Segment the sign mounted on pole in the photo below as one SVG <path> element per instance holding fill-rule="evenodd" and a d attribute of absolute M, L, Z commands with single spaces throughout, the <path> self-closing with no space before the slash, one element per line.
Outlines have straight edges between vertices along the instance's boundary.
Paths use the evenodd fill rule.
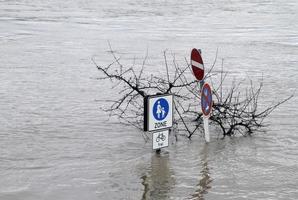
<path fill-rule="evenodd" d="M 166 147 L 170 146 L 169 145 L 169 130 L 162 130 L 164 131 L 154 132 L 152 135 L 152 144 L 153 150 L 160 149 Z"/>
<path fill-rule="evenodd" d="M 165 95 L 159 95 L 149 96 L 144 99 L 144 131 L 152 131 L 171 128 L 173 123 L 173 96 L 169 94 Z"/>
<path fill-rule="evenodd" d="M 201 55 L 200 50 L 198 50 L 194 48 L 193 50 L 192 48 L 191 57 L 191 64 L 193 73 L 197 80 L 199 81 L 203 80 L 204 76 L 204 65 Z"/>
<path fill-rule="evenodd" d="M 205 141 L 208 142 L 210 141 L 209 126 L 209 119 L 212 109 L 212 92 L 211 88 L 208 83 L 205 83 L 202 88 L 201 93 L 201 109 L 204 116 L 203 115 L 204 129 L 205 137 Z"/>
<path fill-rule="evenodd" d="M 212 108 L 212 93 L 211 88 L 208 83 L 205 83 L 202 88 L 201 93 L 201 108 L 202 112 L 204 115 L 205 116 L 209 116 L 211 112 Z"/>

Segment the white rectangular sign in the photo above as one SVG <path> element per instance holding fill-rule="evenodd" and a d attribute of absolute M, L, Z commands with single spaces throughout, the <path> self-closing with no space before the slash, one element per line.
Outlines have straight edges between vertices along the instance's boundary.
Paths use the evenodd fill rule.
<path fill-rule="evenodd" d="M 172 127 L 173 119 L 173 95 L 168 94 L 170 95 L 163 95 L 153 96 L 148 98 L 148 105 L 147 109 L 148 115 L 147 119 L 148 121 L 147 127 L 148 125 L 148 131 L 152 131 L 164 129 L 167 129 Z"/>
<path fill-rule="evenodd" d="M 156 149 L 165 148 L 163 147 L 168 147 L 169 143 L 169 130 L 163 130 L 165 131 L 154 132 L 152 135 L 152 139 L 153 147 L 154 151 Z"/>

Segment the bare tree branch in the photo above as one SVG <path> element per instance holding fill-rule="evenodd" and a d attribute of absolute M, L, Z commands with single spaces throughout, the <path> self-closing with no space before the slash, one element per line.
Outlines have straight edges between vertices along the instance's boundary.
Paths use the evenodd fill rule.
<path fill-rule="evenodd" d="M 112 83 L 112 87 L 120 88 L 119 92 L 119 96 L 118 100 L 106 101 L 111 103 L 110 107 L 104 111 L 109 112 L 111 116 L 116 116 L 125 123 L 133 126 L 141 130 L 143 129 L 143 115 L 144 109 L 143 101 L 146 96 L 157 94 L 172 94 L 174 97 L 174 108 L 176 115 L 173 122 L 177 125 L 177 130 L 182 130 L 186 132 L 189 139 L 193 134 L 203 129 L 202 116 L 204 115 L 199 111 L 200 93 L 200 82 L 189 76 L 186 72 L 191 69 L 187 59 L 185 59 L 186 66 L 180 68 L 175 59 L 175 55 L 173 55 L 173 61 L 172 66 L 169 65 L 166 51 L 163 53 L 166 70 L 166 78 L 161 74 L 145 76 L 144 72 L 148 55 L 148 49 L 139 70 L 135 71 L 137 68 L 135 58 L 131 67 L 126 67 L 120 63 L 120 57 L 116 55 L 109 42 L 110 52 L 115 60 L 106 66 L 99 66 L 92 57 L 92 61 L 103 76 L 97 80 L 109 79 Z M 215 67 L 218 55 L 218 49 L 217 49 L 214 62 L 205 75 L 204 80 L 210 79 L 212 83 L 212 93 L 214 98 L 213 107 L 213 111 L 210 117 L 211 124 L 220 129 L 223 137 L 237 134 L 246 135 L 250 135 L 266 125 L 263 122 L 265 118 L 275 110 L 279 106 L 292 98 L 294 94 L 260 111 L 259 106 L 260 95 L 263 87 L 263 78 L 257 87 L 255 87 L 252 80 L 248 77 L 249 87 L 244 88 L 243 81 L 239 81 L 233 80 L 231 84 L 224 90 L 224 83 L 227 78 L 228 73 L 224 71 L 224 60 L 222 59 L 220 72 L 214 72 Z M 170 74 L 171 69 L 174 73 Z M 144 139 L 147 138 L 143 135 Z"/>

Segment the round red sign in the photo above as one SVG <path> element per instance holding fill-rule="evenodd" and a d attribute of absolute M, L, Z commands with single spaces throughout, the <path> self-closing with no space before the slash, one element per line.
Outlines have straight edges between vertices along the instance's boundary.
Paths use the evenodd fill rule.
<path fill-rule="evenodd" d="M 194 75 L 195 76 L 197 80 L 201 81 L 204 77 L 204 66 L 202 58 L 200 53 L 197 49 L 193 48 L 195 49 L 192 49 L 191 56 L 191 62 L 192 68 Z"/>

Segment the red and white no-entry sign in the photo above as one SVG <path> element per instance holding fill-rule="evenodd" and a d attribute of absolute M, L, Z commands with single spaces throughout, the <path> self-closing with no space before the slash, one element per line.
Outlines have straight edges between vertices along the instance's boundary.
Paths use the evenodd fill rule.
<path fill-rule="evenodd" d="M 192 68 L 194 75 L 195 76 L 197 80 L 201 81 L 204 77 L 204 66 L 202 58 L 199 51 L 198 50 L 194 48 L 193 50 L 192 48 L 191 57 L 191 62 Z"/>

